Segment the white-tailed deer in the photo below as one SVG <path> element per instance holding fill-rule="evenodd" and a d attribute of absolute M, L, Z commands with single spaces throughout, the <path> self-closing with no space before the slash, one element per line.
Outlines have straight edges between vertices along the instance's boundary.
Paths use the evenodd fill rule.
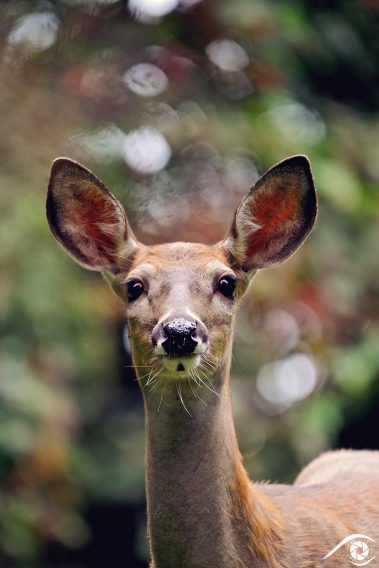
<path fill-rule="evenodd" d="M 306 467 L 292 486 L 251 483 L 243 466 L 234 427 L 229 386 L 231 356 L 236 307 L 255 271 L 283 262 L 301 245 L 313 227 L 317 209 L 315 189 L 308 160 L 303 156 L 295 156 L 281 162 L 263 175 L 237 208 L 230 231 L 224 240 L 212 246 L 181 242 L 151 246 L 143 246 L 134 237 L 121 204 L 89 170 L 68 159 L 60 158 L 53 163 L 47 198 L 47 217 L 53 234 L 70 255 L 85 268 L 103 272 L 116 291 L 125 301 L 134 363 L 144 397 L 147 436 L 146 449 L 148 526 L 153 568 L 281 568 L 342 567 L 358 561 L 359 566 L 379 561 L 379 541 L 379 454 L 375 452 L 340 451 L 323 455 Z M 324 559 L 346 537 L 348 542 Z"/>

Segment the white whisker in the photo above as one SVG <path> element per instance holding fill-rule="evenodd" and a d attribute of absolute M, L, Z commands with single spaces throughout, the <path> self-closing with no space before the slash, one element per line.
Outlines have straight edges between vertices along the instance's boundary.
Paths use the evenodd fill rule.
<path fill-rule="evenodd" d="M 155 390 L 157 386 L 161 384 L 163 382 L 159 379 L 157 379 L 154 383 L 152 387 L 149 391 L 150 393 L 154 390 Z"/>
<path fill-rule="evenodd" d="M 181 391 L 180 386 L 181 385 L 177 384 L 177 391 L 181 402 L 184 408 L 189 415 L 190 416 L 192 417 L 191 413 L 190 413 L 185 404 L 183 398 Z"/>
<path fill-rule="evenodd" d="M 160 400 L 156 413 L 158 414 L 160 410 L 164 395 L 165 390 L 166 388 L 167 382 L 166 380 L 161 394 Z"/>
<path fill-rule="evenodd" d="M 205 406 L 207 406 L 207 404 L 194 389 L 192 385 L 192 380 L 194 381 L 196 385 L 200 388 L 200 384 L 196 381 L 196 379 L 194 375 L 190 370 L 189 372 L 190 376 L 190 380 L 189 382 L 191 390 L 194 396 L 195 397 L 199 399 L 204 405 Z"/>
<path fill-rule="evenodd" d="M 217 391 L 207 385 L 201 378 L 199 374 L 197 374 L 197 377 L 200 382 L 209 390 L 215 394 L 221 399 L 223 398 Z"/>
<path fill-rule="evenodd" d="M 145 386 L 147 386 L 152 383 L 157 376 L 161 373 L 162 369 L 163 368 L 157 368 L 159 369 L 155 369 L 154 372 L 153 376 L 149 376 L 148 380 L 147 381 Z"/>
<path fill-rule="evenodd" d="M 144 378 L 148 376 L 153 372 L 153 366 L 154 368 L 153 364 L 150 369 L 150 371 L 149 371 L 145 374 L 140 377 L 138 377 L 134 380 L 139 381 L 140 381 L 144 379 Z"/>

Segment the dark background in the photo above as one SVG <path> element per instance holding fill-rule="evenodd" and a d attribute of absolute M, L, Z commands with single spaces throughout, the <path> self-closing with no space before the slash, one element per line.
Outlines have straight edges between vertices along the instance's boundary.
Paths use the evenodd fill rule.
<path fill-rule="evenodd" d="M 123 307 L 98 275 L 81 269 L 56 245 L 45 222 L 44 201 L 51 160 L 62 154 L 78 160 L 94 170 L 120 198 L 140 239 L 148 244 L 177 239 L 214 242 L 225 234 L 239 199 L 267 167 L 289 155 L 303 152 L 310 157 L 319 194 L 320 210 L 317 227 L 303 248 L 286 264 L 257 276 L 239 314 L 232 374 L 234 411 L 241 448 L 251 477 L 290 483 L 301 467 L 320 452 L 332 447 L 378 448 L 379 404 L 379 323 L 378 208 L 379 150 L 378 3 L 374 1 L 251 1 L 141 0 L 134 2 L 76 0 L 56 1 L 1 1 L 0 6 L 0 216 L 0 565 L 5 568 L 95 568 L 117 563 L 133 568 L 147 566 L 144 490 L 144 431 L 142 402 L 125 342 Z"/>

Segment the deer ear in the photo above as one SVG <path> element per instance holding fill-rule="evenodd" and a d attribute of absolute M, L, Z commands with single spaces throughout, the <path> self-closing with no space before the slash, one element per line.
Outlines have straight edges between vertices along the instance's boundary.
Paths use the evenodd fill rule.
<path fill-rule="evenodd" d="M 315 222 L 317 210 L 317 203 L 316 194 L 309 162 L 305 156 L 298 155 L 287 159 L 279 163 L 264 174 L 241 202 L 236 211 L 234 220 L 231 230 L 222 244 L 232 258 L 233 262 L 243 270 L 249 272 L 279 264 L 287 259 L 299 247 L 309 234 Z"/>
<path fill-rule="evenodd" d="M 81 265 L 91 270 L 115 272 L 122 266 L 133 253 L 138 246 L 135 238 L 129 226 L 125 212 L 121 204 L 116 198 L 93 173 L 79 164 L 66 158 L 58 158 L 53 163 L 48 188 L 46 207 L 48 223 L 54 236 L 70 255 Z"/>

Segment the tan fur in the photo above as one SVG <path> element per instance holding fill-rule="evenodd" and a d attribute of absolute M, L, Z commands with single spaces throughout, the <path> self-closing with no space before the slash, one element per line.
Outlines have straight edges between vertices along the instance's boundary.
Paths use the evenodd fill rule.
<path fill-rule="evenodd" d="M 246 540 L 252 556 L 261 560 L 273 568 L 284 568 L 283 561 L 279 560 L 282 554 L 281 549 L 281 543 L 283 542 L 284 526 L 283 520 L 273 501 L 258 490 L 251 482 L 242 464 L 242 459 L 237 459 L 234 465 L 234 473 L 232 482 L 229 488 L 232 500 L 234 517 L 239 525 L 239 530 L 246 533 Z"/>
<path fill-rule="evenodd" d="M 107 272 L 107 279 L 120 297 L 127 297 L 127 283 L 137 279 L 143 286 L 141 295 L 127 303 L 127 315 L 134 362 L 144 399 L 146 418 L 146 473 L 148 528 L 153 568 L 335 568 L 347 565 L 346 550 L 339 550 L 325 563 L 322 558 L 349 534 L 360 533 L 379 541 L 379 453 L 344 451 L 325 454 L 306 467 L 293 486 L 251 484 L 243 465 L 234 429 L 229 380 L 236 304 L 244 293 L 255 270 L 281 262 L 290 256 L 309 234 L 316 216 L 316 198 L 309 163 L 305 157 L 297 156 L 281 162 L 262 177 L 237 209 L 232 227 L 224 241 L 212 246 L 179 242 L 147 247 L 136 242 L 121 204 L 90 171 L 65 158 L 54 163 L 49 185 L 47 213 L 50 226 L 57 239 L 78 262 L 88 268 Z M 163 332 L 165 321 L 191 321 L 194 329 L 202 328 L 203 336 L 197 335 L 196 351 L 189 357 L 174 356 L 181 365 L 171 368 L 168 353 L 158 351 L 153 341 L 153 330 Z M 226 276 L 237 279 L 235 297 L 223 294 L 218 284 Z M 379 542 L 375 553 L 379 559 Z"/>
<path fill-rule="evenodd" d="M 343 475 L 353 472 L 364 477 L 371 475 L 379 465 L 379 456 L 378 452 L 366 451 L 340 450 L 338 451 L 324 453 L 305 467 L 298 476 L 295 481 L 295 485 L 312 485 L 325 483 L 338 479 Z"/>

